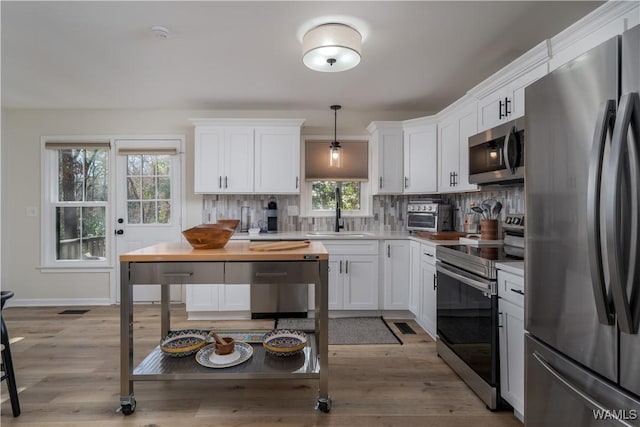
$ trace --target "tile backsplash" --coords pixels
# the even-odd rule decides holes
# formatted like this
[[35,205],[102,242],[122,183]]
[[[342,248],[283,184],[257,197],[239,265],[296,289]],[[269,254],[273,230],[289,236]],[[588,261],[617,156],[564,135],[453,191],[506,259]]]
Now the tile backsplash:
[[[202,207],[202,223],[213,223],[220,219],[241,217],[241,210],[243,206],[248,208],[251,227],[260,227],[265,219],[264,210],[272,197],[276,201],[278,208],[278,231],[322,231],[333,230],[335,219],[331,217],[299,217],[300,195],[204,195]],[[389,195],[391,196],[374,196],[372,208],[373,216],[352,218],[343,216],[346,231],[406,231],[406,212],[409,199],[427,197],[425,196]],[[509,187],[504,189],[452,194],[444,194],[437,196],[454,206],[454,223],[457,230],[462,230],[465,214],[470,211],[469,205],[472,201],[479,205],[482,200],[493,198],[503,203],[502,218],[509,213],[524,213],[524,187]]]

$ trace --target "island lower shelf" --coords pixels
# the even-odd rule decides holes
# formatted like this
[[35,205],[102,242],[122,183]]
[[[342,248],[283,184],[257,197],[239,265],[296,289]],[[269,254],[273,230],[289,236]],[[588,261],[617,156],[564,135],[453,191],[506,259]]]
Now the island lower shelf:
[[301,353],[291,356],[275,356],[267,352],[261,343],[251,343],[253,354],[250,359],[236,366],[221,368],[211,368],[200,365],[196,360],[194,355],[179,358],[167,356],[157,347],[143,359],[141,363],[134,368],[131,379],[136,381],[175,380],[193,380],[219,378],[224,379],[288,379],[319,379],[320,368],[316,343],[315,334],[307,333],[307,345]]

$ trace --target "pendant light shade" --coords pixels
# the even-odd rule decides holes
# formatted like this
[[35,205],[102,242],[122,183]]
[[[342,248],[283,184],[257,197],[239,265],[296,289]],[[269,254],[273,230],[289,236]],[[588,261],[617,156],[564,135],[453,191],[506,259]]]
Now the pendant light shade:
[[339,105],[333,105],[330,107],[334,112],[334,139],[331,143],[329,149],[329,167],[334,168],[342,168],[342,160],[343,156],[342,149],[339,142],[337,140],[337,111],[342,107]]
[[317,26],[306,33],[303,38],[303,61],[306,66],[315,71],[328,72],[336,72],[348,70],[359,64],[361,57],[361,50],[362,36],[358,31],[348,25],[333,23]]

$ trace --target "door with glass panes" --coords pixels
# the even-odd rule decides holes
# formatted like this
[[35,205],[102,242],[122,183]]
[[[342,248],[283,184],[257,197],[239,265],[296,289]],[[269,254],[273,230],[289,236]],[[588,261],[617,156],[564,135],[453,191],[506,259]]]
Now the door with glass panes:
[[[181,238],[181,140],[116,140],[116,211],[114,229],[117,255],[162,242],[179,242]],[[133,290],[134,302],[153,302],[160,301],[160,287],[156,285],[136,285]],[[171,301],[181,300],[181,285],[171,286]],[[117,300],[120,301],[120,289],[117,289]],[[118,261],[118,277],[120,277]]]

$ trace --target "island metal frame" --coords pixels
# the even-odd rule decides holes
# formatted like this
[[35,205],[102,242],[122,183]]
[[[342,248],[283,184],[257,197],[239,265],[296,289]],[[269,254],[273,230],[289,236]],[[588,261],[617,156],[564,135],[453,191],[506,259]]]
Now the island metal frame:
[[[121,261],[120,287],[121,343],[121,391],[120,402],[122,414],[131,415],[136,409],[133,381],[240,379],[319,379],[318,399],[315,408],[328,413],[331,408],[331,400],[328,393],[328,259],[313,255],[304,255],[304,260],[264,260],[264,256],[257,254],[254,260],[244,261],[202,260],[185,262],[164,260]],[[175,358],[163,354],[158,346],[136,367],[134,366],[133,327],[133,285],[158,284],[161,288],[161,337],[170,332],[170,284],[202,284],[206,283],[244,284],[259,286],[266,284],[295,283],[304,286],[313,282],[315,293],[315,332],[309,335],[308,345],[304,351],[304,361],[301,368],[294,370],[282,370],[282,363],[276,363],[277,367],[268,366],[275,356],[266,354],[261,344],[253,345],[254,354],[250,361],[237,366],[223,369],[213,369],[200,366],[193,357]]]

